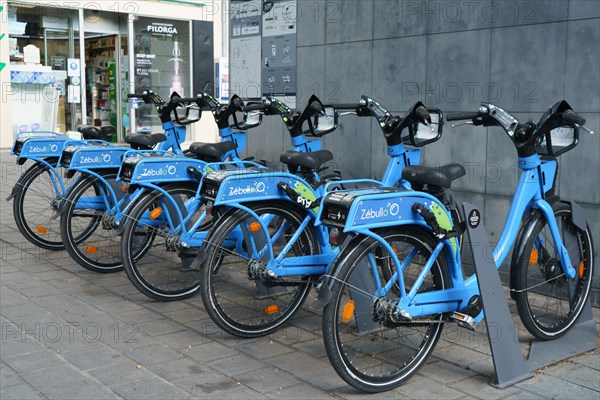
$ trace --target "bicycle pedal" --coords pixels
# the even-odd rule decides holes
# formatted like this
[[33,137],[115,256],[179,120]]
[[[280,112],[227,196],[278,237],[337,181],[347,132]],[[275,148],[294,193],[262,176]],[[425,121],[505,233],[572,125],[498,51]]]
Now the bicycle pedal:
[[450,320],[452,320],[456,322],[458,326],[474,331],[476,325],[475,320],[470,316],[456,311],[450,316]]

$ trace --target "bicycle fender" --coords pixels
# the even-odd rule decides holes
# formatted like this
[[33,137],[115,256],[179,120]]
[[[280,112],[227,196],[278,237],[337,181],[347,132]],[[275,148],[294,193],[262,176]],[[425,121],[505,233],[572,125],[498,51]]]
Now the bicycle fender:
[[[42,161],[38,161],[32,165],[20,176],[15,184],[12,189],[10,195],[6,198],[6,202],[12,200],[17,195],[22,185],[23,186],[21,182],[27,179],[30,174],[36,174],[38,170],[46,167],[51,164],[56,163],[57,159],[55,158],[47,158]],[[24,162],[28,159],[20,159]]]
[[59,157],[61,154],[67,141],[65,138],[28,138],[23,141],[17,140],[14,145],[11,154],[16,155],[21,159],[51,157]]
[[61,165],[68,166],[68,170],[75,170],[80,171],[112,168],[110,169],[120,168],[123,156],[130,148],[108,147],[87,147],[65,149],[62,155],[61,160]]
[[332,290],[335,282],[342,279],[339,270],[339,266],[353,256],[352,252],[359,247],[362,242],[371,238],[363,235],[357,235],[348,242],[343,248],[342,252],[335,259],[328,273],[320,277],[316,286],[317,294],[317,299],[308,307],[315,311],[320,311],[332,300]]
[[201,190],[202,197],[213,202],[215,206],[270,200],[282,200],[288,202],[292,202],[288,194],[280,188],[282,183],[288,186],[305,199],[312,202],[316,200],[317,196],[313,188],[303,179],[295,175],[284,172],[256,171],[248,170],[233,170],[229,171],[217,171],[208,173],[204,178]]
[[[515,291],[512,291],[515,287],[518,272],[516,266],[520,264],[530,256],[524,253],[525,239],[530,235],[533,228],[539,219],[543,219],[544,217],[543,212],[536,210],[531,213],[522,225],[517,235],[511,261],[509,286],[511,290],[511,297],[514,301],[516,296]],[[551,206],[559,202],[567,204],[571,207],[572,219],[575,226],[579,229],[585,231],[587,227],[587,221],[583,210],[575,201],[561,201],[557,195],[552,198]]]
[[574,201],[572,200],[568,202],[571,208],[572,223],[580,230],[584,232],[587,228],[587,221],[584,210]]
[[141,159],[135,158],[128,158],[123,164],[119,176],[120,179],[128,181],[132,185],[142,185],[146,183],[156,184],[174,182],[198,182],[198,174],[205,169],[207,163],[201,160],[183,157],[150,157]]

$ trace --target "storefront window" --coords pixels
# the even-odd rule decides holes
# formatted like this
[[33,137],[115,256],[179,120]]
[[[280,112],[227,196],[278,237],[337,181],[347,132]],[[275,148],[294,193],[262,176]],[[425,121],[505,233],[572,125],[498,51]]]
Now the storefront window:
[[[190,65],[190,21],[167,20],[159,18],[141,17],[136,20],[134,25],[135,37],[135,51],[134,55],[135,65],[135,91],[152,90],[165,99],[169,99],[173,92],[177,92],[182,98],[192,96],[191,90]],[[137,122],[137,131],[141,133],[160,132],[161,126],[155,110],[151,105],[140,104],[138,109]]]
[[[74,34],[77,23],[77,12],[73,10],[13,3],[9,3],[8,12],[9,40],[9,51],[11,74],[11,83],[13,94],[13,132],[45,130],[50,131],[65,131],[72,128],[71,122],[76,120],[77,110],[69,103],[68,92],[68,60],[78,56],[75,52]],[[75,100],[80,99],[80,93],[78,93]]]

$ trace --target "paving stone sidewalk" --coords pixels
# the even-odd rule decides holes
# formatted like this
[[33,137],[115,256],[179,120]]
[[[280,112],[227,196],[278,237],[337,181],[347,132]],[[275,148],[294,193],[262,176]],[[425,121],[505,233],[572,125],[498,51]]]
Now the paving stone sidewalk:
[[[496,389],[489,385],[492,363],[484,326],[473,333],[449,324],[428,363],[405,385],[391,392],[367,396],[348,387],[331,368],[322,345],[319,316],[305,307],[289,325],[268,337],[250,340],[242,340],[223,333],[209,319],[198,296],[179,302],[163,303],[150,300],[138,292],[130,283],[124,273],[98,274],[83,269],[70,260],[66,252],[52,252],[38,249],[26,241],[17,230],[12,215],[12,203],[4,202],[21,170],[6,152],[1,152],[0,217],[0,360],[0,396],[1,400],[46,398],[67,399],[102,399],[106,398],[159,399],[199,398],[204,399],[310,399],[401,398],[430,399],[481,398],[485,399],[508,398],[522,399],[551,398],[600,399],[600,357],[597,351],[578,356],[536,372],[535,377],[503,390]],[[520,339],[524,343],[531,337],[517,324]],[[600,310],[594,309],[594,317],[599,328]]]

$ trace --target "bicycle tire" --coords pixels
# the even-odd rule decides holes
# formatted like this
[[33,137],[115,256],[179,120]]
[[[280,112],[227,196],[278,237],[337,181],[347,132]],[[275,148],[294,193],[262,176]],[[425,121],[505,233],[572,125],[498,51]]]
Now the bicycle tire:
[[[331,288],[332,298],[325,308],[322,316],[323,338],[326,351],[332,366],[341,378],[350,385],[364,392],[375,393],[390,390],[406,382],[424,363],[434,349],[443,329],[442,315],[425,316],[426,321],[419,324],[417,319],[391,327],[386,327],[383,322],[361,333],[358,322],[361,317],[373,321],[375,293],[368,293],[348,283],[355,272],[363,280],[372,273],[372,269],[361,262],[364,258],[377,253],[382,246],[372,238],[364,236],[356,236],[348,245],[337,259],[332,269],[336,277]],[[396,253],[405,249],[401,244],[407,244],[407,254],[409,247],[418,248],[424,263],[435,247],[436,241],[429,233],[420,228],[404,226],[379,230],[377,234],[393,246]],[[427,285],[424,290],[440,290],[451,286],[444,255],[438,257],[425,281]],[[421,270],[421,265],[410,263],[403,272],[407,292]],[[356,311],[354,299],[358,300],[358,296],[366,297],[370,307]],[[388,293],[390,300],[397,299],[399,289],[396,282]],[[389,254],[384,249],[382,254]],[[382,287],[386,284],[382,280]]]
[[[100,273],[109,273],[119,271],[123,269],[120,252],[120,238],[113,238],[114,227],[104,226],[103,221],[106,211],[116,206],[112,203],[112,197],[104,195],[106,182],[113,182],[117,176],[117,171],[101,171],[102,179],[89,175],[84,179],[79,180],[69,191],[65,200],[65,205],[60,219],[61,233],[66,250],[75,262],[88,270]],[[78,203],[85,195],[102,197],[105,201],[110,203],[107,208],[98,209],[82,207],[83,200],[77,208]],[[141,254],[151,242],[152,237],[147,237],[141,242],[139,250]]]
[[[18,185],[13,202],[13,213],[16,226],[23,236],[31,243],[40,248],[53,251],[64,250],[64,244],[60,232],[60,222],[53,217],[63,193],[57,193],[49,177],[51,173],[48,166],[37,161],[23,173],[15,185]],[[56,167],[57,159],[46,160],[52,167]]]
[[567,249],[573,265],[577,272],[575,278],[567,279],[563,274],[558,255],[545,218],[538,218],[529,232],[524,238],[523,257],[510,267],[517,268],[514,291],[516,292],[515,299],[519,315],[526,329],[533,335],[542,340],[556,339],[566,334],[578,319],[588,298],[593,274],[593,244],[589,226],[582,232],[572,223],[571,206],[565,203],[558,202],[553,204],[553,209],[561,234],[563,242]]
[[[145,226],[139,223],[145,215],[160,207],[162,213],[168,213],[168,209],[161,201],[164,195],[156,191],[148,191],[132,205],[125,215],[123,221],[125,225],[121,239],[121,254],[124,268],[129,279],[140,292],[153,299],[161,301],[172,301],[185,299],[195,294],[199,288],[199,272],[187,269],[183,266],[184,257],[192,258],[193,250],[187,255],[178,254],[174,251],[168,250],[165,242],[169,232],[163,232],[159,227]],[[132,250],[136,232],[142,232],[146,230],[151,230],[156,233],[152,245],[142,257],[134,257]],[[174,197],[181,196],[183,201],[193,198],[197,190],[197,185],[191,184],[184,185],[178,184],[172,184],[162,188]],[[206,230],[210,228],[212,220],[200,224],[200,231]]]
[[[215,226],[206,239],[203,247],[206,252],[206,260],[201,269],[200,291],[205,309],[213,321],[226,332],[239,337],[252,338],[270,334],[284,324],[299,310],[309,293],[312,277],[306,276],[273,279],[274,286],[268,287],[264,280],[253,277],[249,280],[249,270],[247,261],[239,262],[238,258],[245,260],[250,259],[238,252],[247,250],[246,240],[236,244],[236,251],[226,250],[226,241],[230,239],[234,229],[244,223],[250,225],[254,220],[243,210],[230,210],[215,222]],[[245,205],[261,216],[271,215],[278,233],[281,229],[280,238],[287,238],[289,233],[295,230],[306,216],[306,211],[286,201],[271,201]],[[309,224],[302,233],[290,252],[299,255],[318,254],[320,250],[313,225]],[[265,237],[261,229],[251,235],[258,240]],[[277,257],[277,250],[282,248],[281,243],[277,242],[274,246],[274,256]],[[268,256],[262,259],[265,263]],[[287,282],[291,286],[284,286]]]

